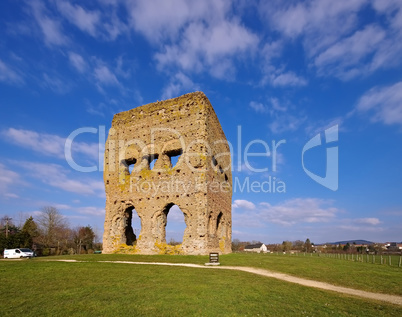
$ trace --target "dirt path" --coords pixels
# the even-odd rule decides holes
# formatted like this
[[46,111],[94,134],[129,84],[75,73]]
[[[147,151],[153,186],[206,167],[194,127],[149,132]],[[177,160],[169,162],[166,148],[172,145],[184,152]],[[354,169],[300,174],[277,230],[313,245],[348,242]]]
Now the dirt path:
[[[402,296],[368,292],[345,287],[337,286],[327,283],[301,278],[281,273],[251,267],[225,266],[205,266],[196,264],[182,263],[145,262],[115,261],[96,261],[100,263],[135,264],[136,265],[150,265],[173,266],[189,267],[194,268],[213,269],[234,270],[246,272],[268,277],[274,278],[292,283],[300,284],[304,286],[327,290],[374,300],[384,301],[390,303],[400,305],[402,306]],[[70,262],[85,262],[87,261],[65,260],[57,260],[55,261]]]

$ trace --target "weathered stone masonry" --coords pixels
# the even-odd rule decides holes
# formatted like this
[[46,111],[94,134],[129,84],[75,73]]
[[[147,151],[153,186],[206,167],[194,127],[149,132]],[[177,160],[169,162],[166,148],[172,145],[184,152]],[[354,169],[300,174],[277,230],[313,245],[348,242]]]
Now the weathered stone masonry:
[[[217,117],[207,97],[200,91],[176,98],[146,105],[115,115],[105,148],[105,164],[104,179],[106,191],[106,211],[103,242],[103,253],[109,253],[118,251],[144,254],[170,253],[193,254],[207,254],[212,251],[223,253],[231,253],[231,209],[232,183],[230,150]],[[166,231],[167,215],[172,205],[177,205],[184,214],[186,226],[181,246],[172,247],[166,244]],[[134,208],[141,220],[141,232],[137,238],[134,234],[131,223],[132,213]],[[173,167],[173,157],[180,157]]]

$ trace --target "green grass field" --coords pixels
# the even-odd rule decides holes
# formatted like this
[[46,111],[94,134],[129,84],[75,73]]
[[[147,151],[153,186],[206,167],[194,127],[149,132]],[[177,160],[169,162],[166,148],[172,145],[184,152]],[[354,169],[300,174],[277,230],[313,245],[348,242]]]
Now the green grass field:
[[[384,265],[361,262],[356,262],[318,256],[289,255],[232,253],[228,255],[224,255],[219,258],[222,265],[243,266],[248,266],[266,269],[305,278],[367,291],[389,294],[402,295],[402,268],[395,266]],[[167,255],[146,256],[142,255],[122,255],[94,255],[59,257],[52,257],[52,259],[63,258],[91,261],[108,260],[154,262],[165,262],[188,263],[203,264],[208,261],[208,256],[183,256],[177,255],[173,256]],[[394,256],[394,264],[399,257]]]
[[[80,255],[82,256],[41,258],[20,261],[4,260],[0,261],[0,315],[7,316],[27,315],[34,316],[237,316],[402,316],[402,307],[319,290],[243,272],[219,270],[206,270],[193,268],[103,263],[94,262],[109,260],[195,263],[200,264],[207,262],[207,256],[151,256],[129,255]],[[335,284],[367,289],[364,282],[359,283],[360,279],[371,276],[370,291],[400,294],[402,269],[325,258],[254,254],[232,254],[221,256],[221,264],[260,267],[327,282],[335,281],[339,276],[344,276]],[[76,259],[90,262],[78,263],[46,262],[57,258]]]

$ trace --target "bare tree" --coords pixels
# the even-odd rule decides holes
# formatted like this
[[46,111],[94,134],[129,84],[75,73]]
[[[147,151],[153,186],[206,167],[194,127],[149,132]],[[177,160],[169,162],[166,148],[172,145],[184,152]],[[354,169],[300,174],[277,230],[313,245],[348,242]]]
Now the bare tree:
[[59,250],[60,242],[62,242],[65,235],[65,231],[69,227],[65,218],[55,207],[51,206],[46,206],[42,208],[41,213],[37,219],[37,223],[40,234],[38,238],[39,243],[46,247],[57,247]]
[[5,235],[7,239],[9,232],[9,226],[11,226],[14,224],[11,222],[12,218],[11,218],[6,215],[6,216],[3,217],[0,222],[1,226],[5,228]]

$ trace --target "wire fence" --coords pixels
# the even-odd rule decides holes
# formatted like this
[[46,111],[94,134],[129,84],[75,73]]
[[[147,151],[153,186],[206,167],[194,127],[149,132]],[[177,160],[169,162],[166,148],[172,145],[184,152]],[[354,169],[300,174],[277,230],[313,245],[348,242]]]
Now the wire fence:
[[295,252],[273,252],[270,254],[282,255],[303,256],[331,258],[336,259],[350,261],[355,262],[370,263],[374,264],[387,265],[395,267],[402,267],[402,255],[390,255],[360,254],[338,253],[317,253]]

